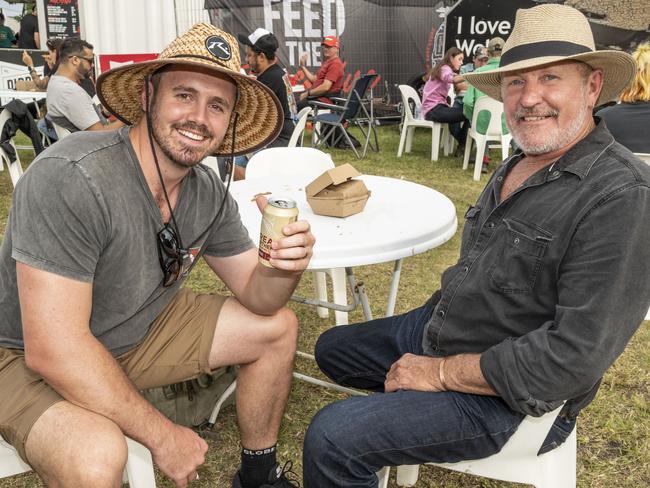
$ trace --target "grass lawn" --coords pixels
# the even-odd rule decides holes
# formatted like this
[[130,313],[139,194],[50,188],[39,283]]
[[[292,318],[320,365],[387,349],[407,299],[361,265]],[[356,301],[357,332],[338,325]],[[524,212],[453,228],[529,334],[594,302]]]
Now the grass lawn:
[[[644,322],[625,352],[606,375],[596,400],[581,414],[578,424],[578,486],[582,488],[650,487],[650,327]],[[404,261],[396,309],[396,313],[404,312],[421,304],[438,288],[441,272],[455,261],[458,255],[464,214],[468,205],[474,202],[487,180],[485,174],[480,182],[473,182],[470,171],[462,171],[462,162],[459,158],[443,157],[437,162],[430,161],[430,132],[416,133],[412,154],[396,158],[399,135],[397,127],[381,127],[380,132],[380,153],[371,152],[359,162],[350,151],[331,150],[336,165],[349,162],[363,173],[402,178],[435,188],[451,198],[457,209],[459,229],[454,238],[441,247]],[[278,444],[280,461],[293,460],[295,471],[301,476],[301,457],[303,436],[311,418],[321,407],[345,396],[326,389],[295,380],[284,419]],[[215,427],[218,439],[209,441],[211,445],[205,465],[200,470],[200,481],[191,485],[198,487],[228,487],[239,462],[239,444],[234,407],[230,406],[222,411]],[[417,487],[513,487],[518,485],[487,480],[430,467],[422,467]],[[375,317],[383,316],[392,268],[392,263],[356,269],[357,277],[364,281]],[[319,319],[313,306],[289,303],[301,322],[300,349],[309,352],[319,334],[334,325],[333,314],[327,319]],[[186,285],[198,291],[226,291],[203,264],[191,276]],[[8,211],[11,201],[12,186],[7,170],[0,173],[0,236],[4,233]],[[0,487],[32,487],[43,486],[33,473],[0,480]],[[297,291],[304,296],[313,296],[312,274],[306,273]],[[298,359],[296,366],[299,371],[318,376],[317,367],[308,360]],[[358,310],[350,314],[350,323],[362,320],[362,313]],[[25,168],[33,156],[28,152],[21,152]],[[174,485],[160,476],[158,486],[169,487]]]

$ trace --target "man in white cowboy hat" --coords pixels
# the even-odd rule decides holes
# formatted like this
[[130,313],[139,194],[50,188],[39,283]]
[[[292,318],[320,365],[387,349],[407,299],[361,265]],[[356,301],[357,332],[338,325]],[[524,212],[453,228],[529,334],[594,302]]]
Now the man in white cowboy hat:
[[560,444],[573,429],[576,415],[594,398],[603,375],[621,353],[643,319],[650,302],[650,168],[614,140],[603,123],[592,117],[592,109],[599,103],[614,99],[630,80],[635,68],[630,55],[614,51],[595,51],[589,23],[579,11],[564,5],[546,4],[517,12],[514,28],[503,50],[499,69],[465,76],[470,84],[504,103],[507,123],[520,149],[497,169],[475,205],[467,210],[459,261],[443,273],[440,288],[424,306],[402,315],[329,330],[318,339],[315,356],[322,371],[341,384],[382,392],[365,397],[354,397],[325,407],[314,418],[306,434],[303,467],[305,487],[377,487],[376,471],[385,466],[482,458],[499,451],[526,415],[541,416],[566,402],[540,452],[545,452]]
[[[275,444],[290,385],[297,337],[297,317],[284,306],[311,257],[314,239],[305,220],[289,224],[283,230],[286,237],[273,244],[270,269],[258,264],[257,252],[239,218],[236,203],[213,171],[199,164],[209,154],[230,156],[253,151],[274,139],[283,123],[278,101],[264,85],[240,73],[239,52],[234,37],[210,25],[200,23],[175,40],[153,61],[124,66],[103,74],[98,81],[98,94],[105,106],[130,127],[104,132],[76,132],[37,158],[17,186],[0,257],[0,390],[6,394],[0,405],[0,433],[50,486],[119,487],[127,453],[124,434],[148,446],[158,467],[181,488],[198,478],[197,472],[208,446],[194,431],[172,423],[139,395],[138,390],[185,380],[225,365],[240,364],[237,388],[237,413],[242,445],[242,465],[233,482],[233,487],[294,487],[276,461]],[[198,294],[180,286],[200,256],[232,291],[234,297]]]

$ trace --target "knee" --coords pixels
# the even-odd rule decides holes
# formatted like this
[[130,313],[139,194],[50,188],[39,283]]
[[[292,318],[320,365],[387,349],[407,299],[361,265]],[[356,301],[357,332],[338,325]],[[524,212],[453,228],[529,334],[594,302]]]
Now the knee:
[[111,422],[112,426],[102,427],[100,432],[92,432],[88,434],[89,442],[79,448],[77,453],[71,457],[70,461],[75,472],[74,476],[78,481],[78,486],[108,487],[115,486],[121,486],[122,474],[128,458],[128,450],[125,437],[119,428]]
[[338,360],[334,359],[337,355],[336,348],[341,343],[337,333],[339,329],[335,327],[328,330],[322,333],[317,340],[314,350],[315,359],[320,369],[327,374],[330,372],[330,365],[334,365],[338,364]]
[[294,312],[285,307],[281,309],[275,314],[269,318],[269,340],[272,345],[285,351],[288,350],[295,352],[297,346],[298,328],[298,320]]

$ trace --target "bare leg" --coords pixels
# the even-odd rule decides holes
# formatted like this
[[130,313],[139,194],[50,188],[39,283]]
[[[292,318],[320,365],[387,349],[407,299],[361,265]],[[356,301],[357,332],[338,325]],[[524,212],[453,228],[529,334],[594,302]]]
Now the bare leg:
[[68,488],[82,487],[113,488],[121,486],[122,473],[127,460],[127,447],[125,437],[118,426],[107,418],[62,400],[50,407],[35,423],[31,430],[26,443],[26,452],[30,463],[49,488],[63,487]]
[[296,316],[288,309],[283,309],[273,316],[259,316],[247,310],[236,299],[229,299],[224,305],[220,313],[210,355],[210,366],[214,368],[231,364],[239,364],[236,395],[237,415],[242,445],[250,449],[260,449],[272,446],[276,443],[281,420],[289,393],[296,348],[298,326]]

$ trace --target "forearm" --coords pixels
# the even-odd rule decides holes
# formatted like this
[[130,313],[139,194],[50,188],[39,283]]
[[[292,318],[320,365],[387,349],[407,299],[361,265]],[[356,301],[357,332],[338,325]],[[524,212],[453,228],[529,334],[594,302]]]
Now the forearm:
[[126,435],[142,443],[153,450],[159,448],[164,441],[165,435],[173,424],[142,397],[104,346],[89,334],[67,341],[63,348],[61,342],[51,350],[40,348],[38,360],[31,358],[30,362],[36,365],[36,371],[66,400],[110,419],[118,425]]
[[291,272],[267,268],[259,263],[252,274],[247,286],[241,296],[236,296],[244,306],[255,313],[263,315],[270,315],[276,312],[288,302],[300,279],[302,272]]
[[308,96],[314,97],[316,96],[320,96],[328,92],[331,86],[331,84],[327,84],[326,82],[316,87],[310,88],[308,91]]
[[444,358],[440,363],[438,374],[442,385],[445,390],[482,395],[497,396],[497,394],[487,382],[482,373],[480,366],[480,354],[460,354]]
[[306,66],[302,66],[300,67],[305,76],[307,80],[313,83],[316,79],[316,75],[312,73],[311,72]]

